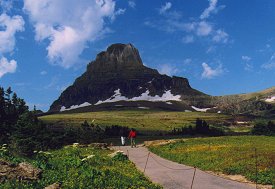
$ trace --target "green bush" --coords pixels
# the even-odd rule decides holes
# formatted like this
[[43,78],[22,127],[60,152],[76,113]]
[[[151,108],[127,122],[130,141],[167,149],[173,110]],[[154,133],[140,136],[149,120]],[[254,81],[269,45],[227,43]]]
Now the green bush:
[[275,123],[271,121],[257,120],[259,121],[256,121],[253,128],[252,129],[251,133],[255,135],[275,135]]
[[29,156],[33,154],[34,149],[40,150],[44,147],[41,146],[41,140],[43,140],[44,139],[40,137],[43,133],[44,129],[42,123],[38,121],[34,114],[30,112],[27,112],[22,115],[19,118],[15,126],[15,130],[13,133],[11,137],[11,141],[12,147],[17,154]]
[[223,136],[224,134],[224,130],[222,127],[212,126],[211,126],[204,120],[197,118],[196,120],[195,127],[190,126],[192,125],[186,126],[184,126],[180,128],[173,128],[173,129],[170,134],[177,135],[193,135],[197,134],[209,136]]
[[128,160],[128,159],[127,155],[123,154],[122,152],[118,152],[113,158],[113,160],[123,161]]

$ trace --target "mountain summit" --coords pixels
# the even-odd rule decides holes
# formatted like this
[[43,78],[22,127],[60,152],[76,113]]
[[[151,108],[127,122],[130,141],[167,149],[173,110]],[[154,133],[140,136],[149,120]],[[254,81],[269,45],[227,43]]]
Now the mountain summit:
[[147,101],[150,102],[164,102],[167,104],[172,104],[172,102],[178,102],[186,104],[190,104],[192,102],[197,104],[201,98],[206,98],[209,96],[192,88],[186,78],[176,77],[171,77],[159,74],[157,70],[149,68],[143,65],[142,60],[137,49],[131,44],[114,44],[109,46],[106,51],[101,52],[97,55],[95,60],[89,63],[86,71],[83,75],[76,79],[73,85],[69,86],[51,106],[49,111],[51,112],[68,110],[86,106],[97,106],[101,104],[116,102],[120,101],[127,102]]
[[93,67],[102,70],[102,68],[105,68],[110,67],[111,69],[138,68],[139,68],[143,66],[143,64],[138,51],[132,44],[113,44],[107,48],[107,50],[102,52],[97,55],[95,63],[94,62]]

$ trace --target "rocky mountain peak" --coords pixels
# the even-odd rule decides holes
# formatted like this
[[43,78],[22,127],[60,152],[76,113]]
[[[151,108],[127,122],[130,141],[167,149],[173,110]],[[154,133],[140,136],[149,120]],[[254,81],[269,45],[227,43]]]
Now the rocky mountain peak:
[[116,100],[133,101],[161,101],[165,102],[170,100],[179,101],[184,101],[189,102],[191,97],[192,99],[206,95],[190,87],[188,79],[179,77],[171,77],[159,74],[157,70],[149,68],[143,65],[138,50],[131,44],[113,44],[107,48],[107,50],[99,53],[94,61],[90,62],[87,67],[87,71],[77,78],[73,84],[63,91],[59,98],[51,105],[50,111],[58,111],[65,110],[71,107],[77,107],[85,105],[92,105],[96,106],[104,102],[108,102]]
[[117,43],[119,44],[114,44],[108,47],[106,51],[103,51],[97,55],[96,59],[92,64],[92,68],[96,70],[104,68],[108,69],[117,70],[125,69],[130,68],[134,68],[143,67],[143,64],[138,51],[132,44],[123,44]]

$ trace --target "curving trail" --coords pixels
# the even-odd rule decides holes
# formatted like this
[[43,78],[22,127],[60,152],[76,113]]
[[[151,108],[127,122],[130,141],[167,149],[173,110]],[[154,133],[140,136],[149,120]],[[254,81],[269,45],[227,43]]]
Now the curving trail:
[[[149,152],[147,148],[144,147],[132,148],[128,146],[121,146],[119,147],[115,147],[116,150],[121,150],[128,154],[130,159],[136,166],[139,170],[143,172],[145,167],[146,161],[148,157],[147,165],[145,171],[145,175],[149,177],[153,182],[162,185],[166,189],[191,189],[192,179],[194,175],[194,168],[189,166],[182,165],[162,158],[150,152],[149,157],[148,154]],[[202,171],[196,168],[196,171],[193,183],[193,189],[255,189],[255,186],[226,179],[216,176],[210,174]]]

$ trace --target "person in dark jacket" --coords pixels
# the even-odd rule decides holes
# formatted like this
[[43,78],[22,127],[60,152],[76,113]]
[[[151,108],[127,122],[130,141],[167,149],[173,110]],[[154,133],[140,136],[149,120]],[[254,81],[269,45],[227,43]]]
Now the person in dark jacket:
[[129,138],[131,142],[131,147],[133,147],[131,148],[136,147],[136,144],[135,140],[137,133],[136,135],[136,130],[132,128],[130,131],[128,138]]

